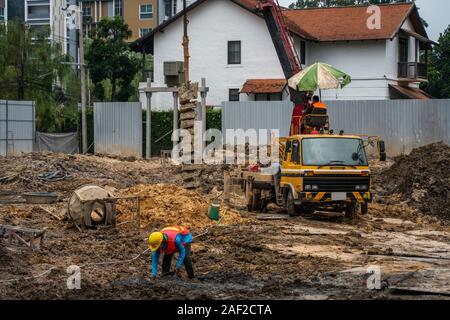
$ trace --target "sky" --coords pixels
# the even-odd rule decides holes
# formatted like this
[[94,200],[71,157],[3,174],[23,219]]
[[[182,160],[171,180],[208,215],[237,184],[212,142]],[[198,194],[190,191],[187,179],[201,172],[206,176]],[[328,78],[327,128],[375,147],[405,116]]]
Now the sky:
[[[423,18],[428,22],[429,26],[427,29],[427,32],[431,40],[438,41],[439,35],[444,32],[446,28],[450,25],[450,0],[416,0],[416,3],[419,8],[419,12],[422,18]],[[280,5],[287,6],[295,0],[279,0]]]

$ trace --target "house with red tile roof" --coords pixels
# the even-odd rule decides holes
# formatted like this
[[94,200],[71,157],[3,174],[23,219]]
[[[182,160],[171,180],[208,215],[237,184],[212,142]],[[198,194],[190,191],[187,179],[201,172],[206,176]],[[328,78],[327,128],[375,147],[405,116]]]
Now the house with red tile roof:
[[[419,88],[420,83],[427,80],[428,53],[434,43],[429,39],[415,3],[379,5],[379,20],[372,20],[374,12],[363,6],[283,10],[284,15],[298,54],[305,67],[316,62],[328,63],[351,75],[352,83],[346,88],[322,92],[323,100],[374,100],[397,99],[426,99],[430,97]],[[282,70],[265,21],[256,9],[257,0],[198,0],[188,7],[190,46],[190,76],[193,81],[200,81],[204,76],[210,89],[207,101],[207,105],[221,105],[222,101],[275,100],[288,100],[289,96]],[[150,33],[131,44],[133,50],[152,54],[154,58],[154,71],[153,86],[165,86],[168,79],[164,69],[164,62],[183,61],[183,51],[181,45],[183,26],[181,12],[171,19],[161,24]],[[169,109],[172,105],[172,94],[162,93],[153,95],[153,105],[161,109]]]

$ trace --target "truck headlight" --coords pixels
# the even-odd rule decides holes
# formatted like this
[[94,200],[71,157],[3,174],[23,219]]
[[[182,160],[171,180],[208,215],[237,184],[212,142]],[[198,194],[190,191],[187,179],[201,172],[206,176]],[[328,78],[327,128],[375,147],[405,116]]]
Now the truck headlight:
[[314,191],[318,191],[319,190],[319,186],[317,185],[312,185],[312,190]]
[[368,186],[366,185],[356,185],[355,188],[355,190],[360,191],[366,191],[368,190]]
[[312,190],[312,189],[311,185],[305,185],[304,189],[310,191],[308,190]]

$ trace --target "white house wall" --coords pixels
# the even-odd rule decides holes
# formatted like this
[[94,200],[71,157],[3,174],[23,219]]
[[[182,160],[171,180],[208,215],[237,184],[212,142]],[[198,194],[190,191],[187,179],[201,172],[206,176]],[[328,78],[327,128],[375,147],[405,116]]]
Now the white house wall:
[[[190,72],[191,80],[198,81],[204,76],[207,80],[207,84],[210,88],[207,100],[207,105],[220,105],[224,101],[228,101],[228,89],[240,89],[247,79],[285,78],[264,20],[231,2],[222,0],[209,0],[189,13],[190,54],[191,58]],[[336,42],[306,42],[306,66],[318,61],[328,63],[351,75],[353,82],[344,89],[322,91],[323,99],[354,100],[382,100],[390,98],[389,84],[398,84],[398,35],[391,40]],[[178,19],[161,32],[154,35],[154,86],[164,86],[163,65],[164,61],[182,61],[182,19]],[[242,65],[227,66],[227,41],[240,40],[242,44]],[[153,94],[152,105],[157,109],[171,109],[173,104],[172,93]],[[409,61],[414,61],[417,48],[414,37],[410,37]],[[415,31],[411,21],[407,18],[402,27],[407,30]],[[252,95],[240,94],[241,101],[254,100]],[[295,45],[299,52],[300,39],[295,37]],[[145,95],[141,93],[141,101],[145,103]]]
[[355,100],[389,99],[389,92],[386,77],[386,67],[385,63],[386,47],[385,40],[379,41],[363,41],[341,42],[317,43],[308,43],[307,50],[307,63],[310,64],[317,62],[322,62],[330,64],[352,76],[352,83],[347,87],[343,89],[322,91],[322,96],[324,99]]
[[[202,77],[206,78],[210,90],[207,100],[207,105],[220,105],[224,101],[228,101],[228,89],[241,88],[248,78],[284,78],[281,67],[264,20],[257,17],[252,13],[229,1],[217,0],[210,0],[193,10],[189,15],[190,55],[190,78],[194,81],[200,81]],[[163,61],[183,61],[182,42],[182,19],[178,19],[167,27],[164,32],[155,34],[154,46],[154,81],[153,86],[164,86]],[[227,65],[227,49],[228,41],[241,40],[242,49],[242,65]],[[152,105],[160,109],[167,109],[172,108],[172,94],[153,94]],[[246,95],[241,95],[242,100],[247,100]]]

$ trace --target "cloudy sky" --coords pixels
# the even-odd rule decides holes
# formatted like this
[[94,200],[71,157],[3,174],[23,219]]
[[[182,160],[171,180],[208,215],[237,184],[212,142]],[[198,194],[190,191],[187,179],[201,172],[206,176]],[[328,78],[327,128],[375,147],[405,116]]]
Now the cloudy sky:
[[[443,33],[446,28],[450,25],[450,0],[417,0],[416,3],[419,8],[420,15],[428,22],[429,26],[427,30],[429,37],[433,40],[437,41],[440,33]],[[281,6],[282,5],[287,6],[295,0],[279,0]]]

